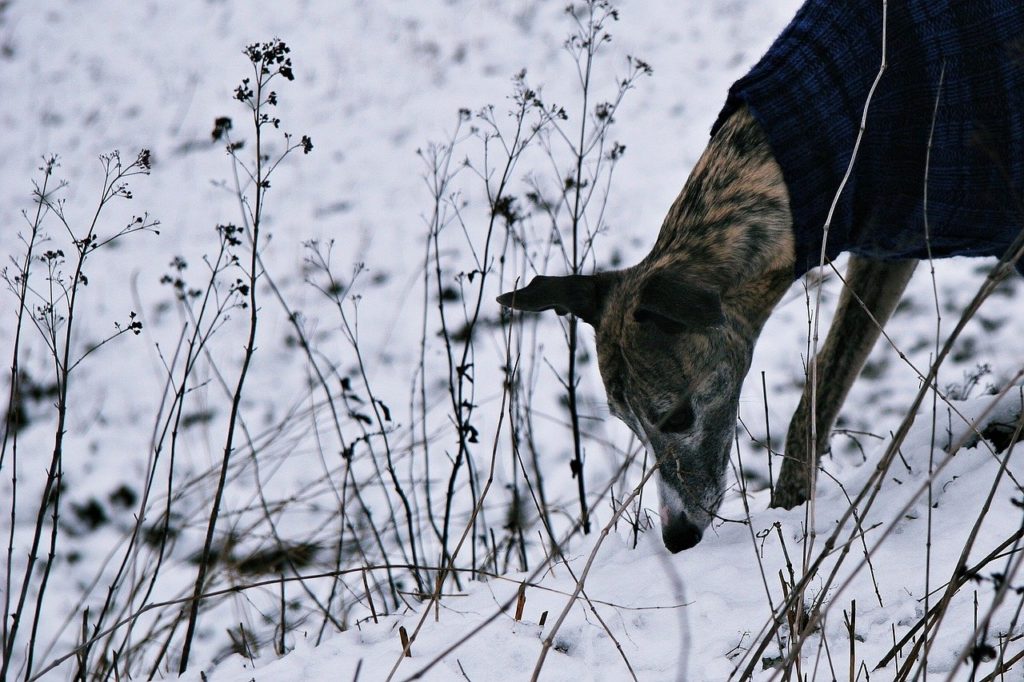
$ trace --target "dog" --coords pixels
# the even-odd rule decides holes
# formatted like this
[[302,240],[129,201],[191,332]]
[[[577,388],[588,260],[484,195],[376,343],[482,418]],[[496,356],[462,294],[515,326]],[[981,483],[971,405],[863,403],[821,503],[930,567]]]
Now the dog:
[[497,302],[512,309],[573,314],[595,328],[599,367],[611,412],[625,422],[657,459],[663,542],[672,553],[697,545],[721,503],[741,388],[760,329],[793,280],[849,251],[851,256],[834,323],[817,358],[816,410],[809,380],[787,434],[784,462],[772,494],[772,506],[791,508],[813,495],[813,475],[840,407],[920,259],[965,255],[1013,258],[1022,273],[1024,161],[1024,4],[1017,0],[906,0],[890,3],[808,0],[762,59],[731,88],[706,149],[668,212],[651,252],[639,264],[617,271],[559,277],[536,276],[527,287],[500,295]]

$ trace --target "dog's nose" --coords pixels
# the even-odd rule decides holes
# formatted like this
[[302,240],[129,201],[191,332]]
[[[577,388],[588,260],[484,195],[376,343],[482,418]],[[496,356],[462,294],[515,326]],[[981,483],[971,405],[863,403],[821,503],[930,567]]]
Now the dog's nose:
[[699,543],[702,538],[702,531],[687,519],[685,515],[679,515],[663,527],[662,535],[664,544],[670,552],[675,553],[691,548]]

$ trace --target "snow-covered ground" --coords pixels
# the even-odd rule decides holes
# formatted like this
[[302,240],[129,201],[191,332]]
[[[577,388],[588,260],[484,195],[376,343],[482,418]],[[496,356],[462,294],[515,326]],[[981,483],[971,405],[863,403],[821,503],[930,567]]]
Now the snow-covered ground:
[[[272,583],[212,599],[201,615],[188,679],[236,680],[343,679],[404,679],[431,665],[425,679],[527,679],[598,540],[596,532],[565,543],[565,560],[543,564],[546,546],[523,474],[536,475],[527,456],[517,465],[502,412],[504,349],[494,296],[531,274],[517,245],[504,268],[491,264],[472,361],[476,487],[486,480],[495,441],[494,480],[480,524],[496,536],[472,537],[456,564],[504,575],[446,582],[438,605],[417,598],[407,575],[400,607],[387,603],[380,571],[328,578],[272,584],[296,567],[247,568],[243,559],[288,542],[315,547],[303,575],[401,561],[401,548],[417,543],[430,566],[438,563],[435,530],[457,446],[448,403],[448,370],[427,238],[433,207],[422,152],[449,140],[463,110],[495,105],[495,120],[508,132],[512,76],[525,67],[529,84],[580,120],[575,64],[562,46],[574,25],[559,0],[305,0],[294,2],[16,0],[0,4],[0,222],[0,255],[20,258],[41,157],[59,153],[67,214],[75,226],[87,223],[99,195],[101,153],[152,150],[152,175],[132,179],[133,200],[105,212],[102,232],[143,211],[161,221],[160,234],[135,234],[94,255],[75,321],[78,354],[105,337],[134,310],[144,329],[98,350],[76,368],[71,381],[55,561],[40,615],[33,676],[76,648],[84,618],[92,629],[138,517],[153,529],[165,507],[170,466],[165,452],[156,463],[152,499],[141,513],[143,486],[153,461],[169,366],[189,319],[162,278],[180,255],[190,286],[199,286],[216,247],[215,225],[241,221],[230,160],[210,133],[217,116],[232,116],[237,137],[253,145],[233,89],[248,72],[243,47],[278,36],[292,48],[296,82],[275,82],[283,130],[312,137],[313,153],[289,155],[274,173],[265,214],[264,266],[313,341],[339,403],[345,440],[356,447],[350,480],[312,371],[284,311],[263,281],[258,347],[241,407],[247,433],[231,471],[218,537],[225,555],[206,590]],[[716,522],[697,548],[673,557],[662,548],[657,523],[634,542],[628,518],[621,519],[597,552],[582,598],[574,600],[546,658],[541,679],[629,679],[725,680],[758,643],[790,577],[787,554],[799,579],[807,516],[768,509],[766,428],[776,452],[799,394],[808,325],[803,283],[797,282],[766,326],[741,398],[739,440],[750,521],[737,478]],[[610,98],[631,54],[654,67],[624,98],[611,137],[628,148],[615,170],[592,261],[599,266],[632,262],[646,253],[669,206],[701,151],[729,84],[760,56],[800,2],[624,0],[594,75],[599,98]],[[931,515],[924,497],[898,513],[966,425],[950,407],[928,398],[880,493],[834,583],[824,584],[838,554],[827,559],[807,588],[808,602],[824,591],[831,610],[805,647],[801,670],[810,679],[845,678],[852,660],[870,670],[914,626],[952,571],[1000,467],[986,442],[958,453],[934,481]],[[191,592],[223,447],[230,392],[241,362],[248,312],[236,309],[213,337],[190,385],[174,467],[173,508],[166,559],[155,573],[159,542],[148,540],[129,551],[124,586],[158,576],[151,594],[119,592],[104,629],[159,601],[180,599]],[[928,267],[921,267],[864,376],[850,394],[814,510],[815,555],[869,475],[916,393],[935,348],[935,302]],[[531,449],[537,452],[557,533],[566,532],[579,510],[570,471],[571,434],[558,375],[567,362],[561,323],[552,316],[518,326],[514,339],[533,406]],[[967,419],[987,411],[986,386],[1004,387],[1022,366],[1021,282],[1006,282],[966,328],[939,380]],[[20,363],[43,395],[26,403],[28,425],[19,432],[18,455],[0,466],[0,496],[6,509],[18,480],[11,589],[19,590],[54,434],[53,365],[37,332],[28,326]],[[643,458],[625,427],[609,419],[585,330],[581,385],[588,493],[598,531],[643,476]],[[474,119],[463,121],[454,163],[470,158],[453,185],[451,207],[464,205],[465,230],[453,219],[437,244],[442,283],[456,294],[445,306],[453,329],[477,294],[471,272],[486,230],[481,144]],[[93,659],[119,650],[118,674],[148,675],[158,650],[169,642],[155,675],[175,677],[184,628],[181,602],[142,612],[131,640],[122,626],[94,646]],[[1016,554],[995,560],[958,591],[927,662],[944,679],[994,600],[993,574],[1006,572]],[[966,564],[978,562],[1020,527],[1021,467],[1012,457]],[[935,279],[944,336],[983,281],[988,261],[936,262]],[[388,523],[389,507],[401,508],[383,466],[381,435],[362,421],[381,402],[394,414],[386,429],[422,535],[411,544],[404,523]],[[325,274],[309,264],[311,240],[332,241],[332,273],[349,295],[342,307],[357,336],[366,380],[335,305],[308,282],[326,285]],[[984,639],[1009,659],[1020,650],[1019,596],[1011,590]],[[546,186],[562,181],[564,154],[556,143],[554,165],[543,153],[526,156],[513,175],[514,193],[524,197],[529,177]],[[513,544],[489,557],[487,549],[515,534],[506,521],[515,491],[522,496],[524,571]],[[454,538],[463,532],[476,491],[463,468],[455,489]],[[754,665],[753,679],[770,679],[790,640],[785,626]],[[11,358],[16,298],[0,305],[0,358]],[[359,476],[368,508],[341,512],[339,491]],[[536,256],[549,242],[542,217],[533,217],[526,252]],[[1021,393],[1013,388],[983,423],[1018,414]],[[18,634],[11,675],[24,675],[29,623]],[[371,518],[385,529],[381,547],[360,544]],[[76,668],[72,657],[42,677],[68,679]],[[410,658],[401,658],[400,626],[415,634]],[[843,616],[857,601],[854,652]],[[67,242],[51,215],[47,249]],[[648,485],[640,507],[656,510],[654,485]],[[525,581],[522,620],[514,620],[516,596]],[[876,542],[871,564],[844,584]],[[828,281],[822,298],[833,303],[839,289]],[[275,653],[283,619],[285,656]],[[280,153],[282,139],[271,135],[270,154]],[[552,258],[549,273],[565,272],[560,258]],[[318,615],[318,599],[337,623]],[[618,478],[626,454],[638,455]]]
[[[756,639],[769,611],[757,553],[777,606],[780,598],[779,573],[787,563],[773,525],[779,522],[789,553],[799,552],[803,511],[767,511],[768,492],[751,495],[752,525],[726,524],[692,551],[676,557],[666,555],[655,532],[643,534],[635,550],[627,533],[614,534],[605,542],[585,586],[587,600],[578,600],[556,636],[540,680],[629,680],[629,665],[640,680],[727,680]],[[522,621],[514,621],[516,595],[527,575],[509,574],[446,600],[437,615],[431,610],[412,648],[413,657],[402,659],[399,625],[412,632],[421,619],[420,613],[370,624],[337,635],[317,648],[304,644],[282,660],[252,663],[237,658],[219,667],[216,678],[230,681],[341,679],[384,679],[400,664],[394,679],[408,679],[433,664],[423,679],[529,679],[548,631],[537,622],[546,610],[548,627],[572,595],[576,581],[565,567],[557,565],[544,578],[528,583]],[[803,664],[809,679],[842,679],[849,668],[849,638],[843,615],[856,602],[856,666],[865,662],[870,672],[893,644],[893,623],[897,638],[922,615],[926,502],[920,501],[900,520],[867,569],[833,597],[839,602],[823,626],[832,651],[816,660],[816,643]],[[989,455],[976,448],[961,452],[943,472],[935,491],[932,524],[933,590],[951,577],[937,566],[949,566],[959,553],[989,489],[994,469]],[[872,547],[927,470],[931,424],[917,426],[904,448],[906,463],[884,487],[875,512],[863,519],[868,547]],[[991,596],[984,586],[971,583],[966,597],[951,613],[928,662],[932,673],[947,673],[961,651],[973,617],[972,586],[983,608]],[[991,521],[981,528],[979,559],[1016,529],[1021,514],[1009,499],[1020,499],[1019,485],[1005,479],[996,492]],[[816,501],[819,545],[848,503],[841,490],[834,485]],[[873,466],[841,467],[832,472],[851,493],[864,487]],[[593,541],[574,542],[569,564],[577,576],[592,550]],[[990,402],[983,399],[958,404],[967,417],[978,415]],[[741,503],[734,499],[723,512],[724,517],[745,518]],[[437,655],[470,633],[473,637],[434,666]],[[991,632],[1005,632],[1014,607],[993,622]],[[758,661],[753,679],[769,679],[774,670]],[[781,652],[776,645],[765,651],[764,659],[775,659]],[[984,574],[1003,570],[1005,558]],[[821,581],[814,581],[809,592],[818,593]],[[962,668],[956,679],[966,679],[970,672]],[[891,677],[894,665],[877,674]],[[484,626],[485,621],[497,612],[501,616]],[[850,549],[862,553],[859,540]],[[823,576],[832,569],[826,560]]]

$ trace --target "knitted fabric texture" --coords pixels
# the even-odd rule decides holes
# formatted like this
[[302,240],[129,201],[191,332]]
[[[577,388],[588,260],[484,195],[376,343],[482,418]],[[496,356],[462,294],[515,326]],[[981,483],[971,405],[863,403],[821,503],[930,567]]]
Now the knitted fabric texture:
[[[831,260],[844,250],[880,259],[928,258],[954,255],[1001,256],[1021,233],[1024,217],[1024,0],[889,0],[886,26],[887,66],[870,104],[864,136],[849,180],[839,200],[828,233],[825,254]],[[882,3],[877,0],[808,0],[759,63],[732,87],[712,134],[744,103],[765,132],[789,190],[796,245],[796,277],[819,264],[826,216],[850,161],[869,90],[879,70],[882,53]],[[924,194],[927,167],[927,202]]]

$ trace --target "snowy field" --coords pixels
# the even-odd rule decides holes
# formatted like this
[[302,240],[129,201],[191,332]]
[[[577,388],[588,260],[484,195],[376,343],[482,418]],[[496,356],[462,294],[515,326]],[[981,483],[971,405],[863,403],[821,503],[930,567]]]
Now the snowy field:
[[[921,266],[840,416],[812,509],[769,510],[768,478],[778,471],[783,437],[801,389],[808,347],[808,282],[796,282],[765,327],[743,390],[727,499],[700,545],[676,556],[662,548],[654,483],[634,495],[651,464],[627,428],[607,415],[589,327],[580,327],[578,408],[589,535],[583,533],[567,389],[567,324],[554,316],[502,316],[494,296],[539,272],[566,273],[571,206],[579,193],[584,271],[632,264],[649,250],[665,213],[701,152],[729,85],[757,60],[799,6],[798,0],[621,0],[607,18],[584,101],[579,54],[565,48],[567,36],[587,28],[588,14],[567,15],[564,0],[302,0],[294,2],[14,0],[0,3],[0,245],[8,288],[0,305],[0,358],[17,360],[21,392],[7,405],[12,373],[4,371],[6,425],[0,483],[6,677],[11,680],[177,678],[190,639],[184,680],[430,680],[548,680],[903,679],[1021,679],[1024,632],[1020,560],[1024,466],[1004,448],[1024,403],[1020,277],[1002,283],[961,332],[870,506],[848,513],[913,404],[931,362],[995,262],[957,259]],[[280,125],[262,127],[258,170],[252,113],[234,90],[252,71],[244,48],[277,38],[288,44],[295,80],[273,79]],[[145,148],[151,171],[128,179],[132,198],[114,197],[94,222],[99,243],[142,216],[144,227],[93,249],[75,285],[76,243],[89,232],[104,185],[103,155],[118,149],[125,167]],[[58,155],[39,222],[34,191],[52,154]],[[243,390],[237,391],[250,328],[253,294],[259,321]],[[18,273],[33,245],[26,313],[19,318]],[[840,291],[835,277],[824,277],[822,328]],[[207,571],[193,635],[186,634],[200,567]],[[578,166],[572,152],[581,127],[595,144]],[[797,584],[804,605],[772,619]],[[257,196],[260,228],[255,270],[250,245]],[[245,174],[273,166],[262,191]],[[227,137],[210,135],[221,116],[233,120]],[[510,114],[526,101],[523,127]],[[565,182],[580,167],[587,185]],[[57,409],[66,368],[66,409]]]

